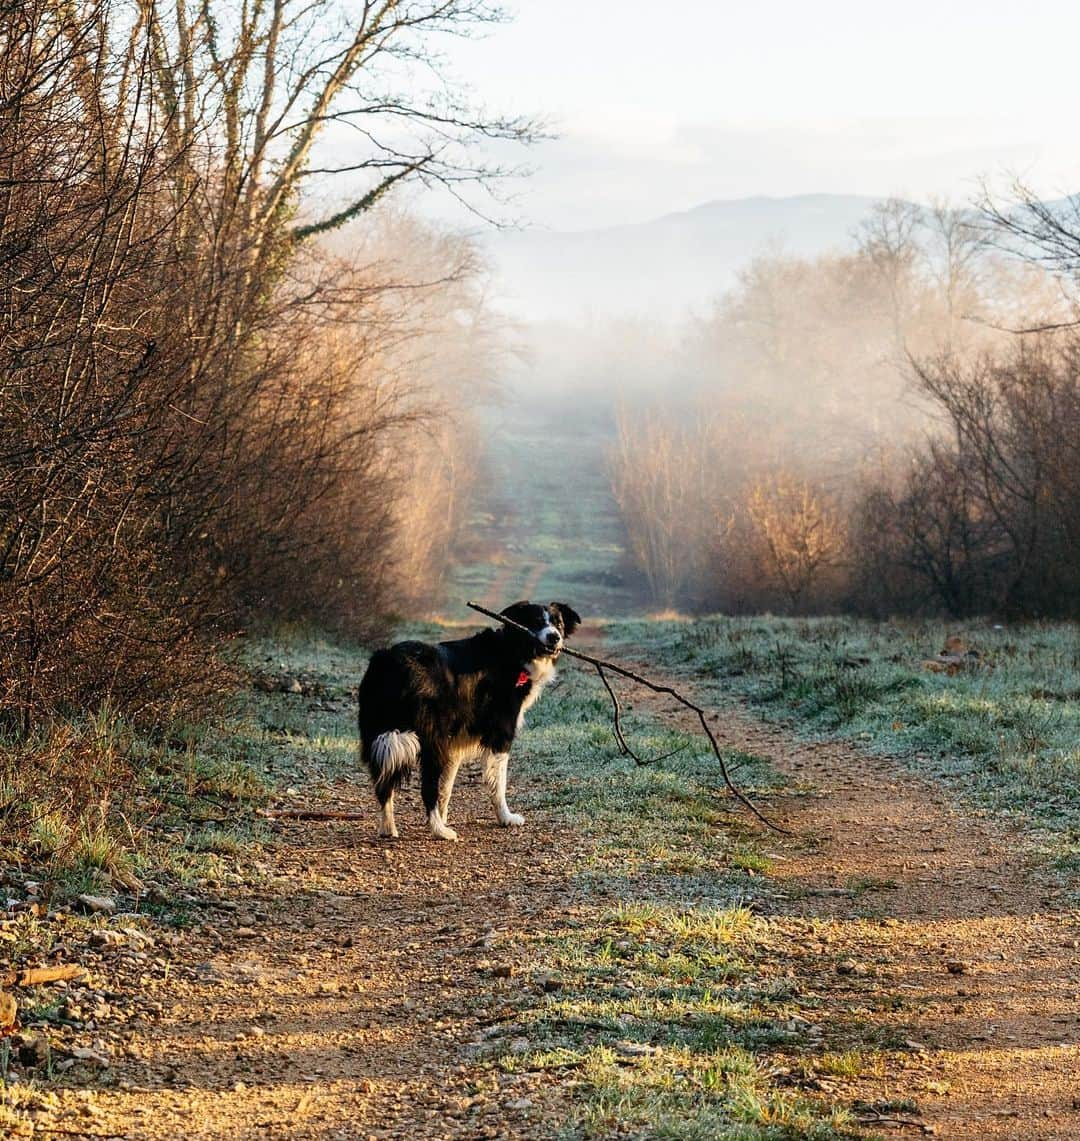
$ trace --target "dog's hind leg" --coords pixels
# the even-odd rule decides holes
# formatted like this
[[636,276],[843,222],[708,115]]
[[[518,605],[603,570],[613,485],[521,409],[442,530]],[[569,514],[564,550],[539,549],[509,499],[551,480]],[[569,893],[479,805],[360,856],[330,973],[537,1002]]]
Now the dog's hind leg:
[[506,799],[508,759],[508,752],[498,753],[487,752],[483,759],[483,778],[491,797],[499,824],[505,827],[524,825],[524,817],[509,810]]
[[396,789],[410,774],[420,752],[420,744],[417,735],[411,731],[390,730],[377,735],[369,748],[364,740],[361,744],[361,755],[366,761],[372,776],[373,788],[378,805],[378,836],[395,839],[398,835],[394,814],[394,797]]
[[394,807],[395,788],[391,787],[387,793],[377,792],[377,797],[379,804],[378,835],[385,838],[398,838],[398,833],[395,822]]

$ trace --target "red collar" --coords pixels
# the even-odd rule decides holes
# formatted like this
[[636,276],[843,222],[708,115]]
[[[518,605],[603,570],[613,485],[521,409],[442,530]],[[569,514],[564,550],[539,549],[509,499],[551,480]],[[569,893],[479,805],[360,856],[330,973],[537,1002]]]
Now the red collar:
[[521,669],[516,682],[516,688],[520,688],[528,685],[531,679],[527,671]]

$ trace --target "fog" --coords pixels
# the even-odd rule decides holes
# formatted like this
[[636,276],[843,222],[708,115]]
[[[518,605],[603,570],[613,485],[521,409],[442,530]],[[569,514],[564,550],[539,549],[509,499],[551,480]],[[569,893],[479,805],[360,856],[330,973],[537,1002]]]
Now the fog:
[[[939,563],[971,582],[995,577],[978,561],[1001,562],[1003,536],[985,535],[972,546],[967,531],[990,510],[1004,515],[1018,507],[989,504],[986,489],[973,488],[960,523],[916,502],[933,470],[977,471],[970,430],[950,398],[962,389],[1024,454],[1018,466],[1030,469],[1033,442],[1018,440],[1003,409],[1011,381],[985,379],[1018,345],[1010,327],[1055,322],[1072,313],[1059,279],[1011,251],[987,214],[972,208],[818,196],[716,203],[647,224],[579,234],[502,236],[492,242],[495,297],[515,318],[520,351],[507,376],[503,402],[521,416],[558,406],[575,445],[600,451],[626,535],[627,563],[653,604],[701,609],[881,610],[1001,606],[1003,585],[965,586],[970,602],[943,600]],[[891,520],[916,512],[884,560],[896,578],[868,570],[868,546],[883,524],[868,517],[889,502]]]

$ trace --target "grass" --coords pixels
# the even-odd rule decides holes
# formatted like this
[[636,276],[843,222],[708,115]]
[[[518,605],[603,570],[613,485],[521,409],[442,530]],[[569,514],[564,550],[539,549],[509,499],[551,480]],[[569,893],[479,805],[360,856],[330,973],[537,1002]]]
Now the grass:
[[[592,904],[586,916],[529,936],[515,935],[511,957],[532,972],[539,998],[519,1009],[489,1046],[491,1063],[512,1073],[549,1072],[572,1087],[578,1112],[563,1130],[568,1137],[640,1136],[674,1138],[840,1138],[854,1136],[856,1125],[843,1100],[822,1092],[821,1078],[837,1082],[878,1072],[883,1055],[903,1041],[873,1016],[866,986],[822,1012],[818,993],[792,978],[792,938],[770,920],[773,860],[731,811],[712,753],[700,738],[658,766],[638,766],[618,754],[611,736],[607,698],[591,674],[566,666],[564,679],[531,713],[521,747],[530,769],[545,775],[527,794],[534,806],[589,833],[592,851],[576,875]],[[672,734],[649,715],[628,711],[626,731],[647,752],[664,752],[686,739]],[[777,778],[761,758],[743,753],[725,758],[738,765],[744,786],[760,795],[777,787]],[[814,970],[822,977],[833,976],[836,948],[830,944]],[[887,993],[878,997],[890,1012]]]
[[[507,1071],[576,1070],[580,1115],[570,1131],[573,1136],[605,1137],[613,1134],[673,1138],[839,1138],[852,1136],[853,1120],[844,1106],[777,1084],[777,1062],[787,1047],[805,1048],[803,1026],[792,1021],[793,1001],[787,986],[763,984],[761,974],[766,971],[768,925],[742,906],[708,907],[642,903],[620,906],[583,930],[538,938],[541,959],[555,968],[563,984],[544,1006],[529,1011],[509,1033],[526,1035],[531,1047],[526,1053],[502,1052],[498,1063]],[[822,1052],[815,1063],[815,1073],[854,1077],[868,1069],[870,1051]]]
[[477,507],[468,529],[471,539],[450,576],[446,594],[456,615],[464,600],[491,598],[494,591],[501,606],[526,593],[537,599],[589,600],[589,616],[628,614],[637,607],[637,595],[628,579],[624,546],[624,531],[613,501],[602,448],[596,437],[612,430],[610,425],[585,424],[578,433],[557,410],[546,418],[538,410],[524,418],[504,411],[488,433],[488,464],[497,477],[484,480]]
[[[547,775],[541,792],[535,793],[533,803],[555,817],[587,825],[597,842],[585,874],[594,886],[629,882],[650,884],[669,893],[710,895],[718,873],[733,863],[736,868],[765,867],[768,861],[748,843],[740,843],[742,823],[729,806],[717,764],[705,740],[673,732],[651,718],[629,710],[624,718],[626,730],[643,756],[655,756],[681,749],[661,764],[640,766],[618,754],[612,735],[608,698],[592,674],[567,665],[558,689],[530,711],[526,745],[531,765]],[[741,765],[740,778],[746,788],[760,794],[777,786],[777,777],[760,758],[731,753],[724,759]]]
[[[241,689],[223,715],[202,724],[175,722],[155,731],[139,731],[105,707],[86,717],[56,724],[29,741],[0,741],[0,863],[21,867],[27,878],[44,879],[63,894],[106,880],[119,890],[146,876],[171,878],[183,883],[226,874],[227,866],[261,846],[267,831],[252,813],[274,791],[298,782],[323,781],[355,772],[355,738],[351,730],[353,693],[367,658],[359,647],[335,644],[310,631],[293,630],[244,640],[237,656],[238,669],[264,678],[267,674],[303,678],[303,694]],[[349,710],[348,729],[343,732],[342,713]]]
[[[694,677],[714,703],[740,697],[769,717],[787,719],[805,733],[847,737],[868,749],[905,758],[915,770],[946,780],[973,803],[999,814],[1008,812],[1052,834],[1054,849],[1063,859],[1076,849],[1080,831],[1080,632],[1074,623],[1038,623],[1004,626],[981,622],[910,621],[882,623],[849,619],[720,618],[617,622],[609,628],[609,641],[664,668]],[[958,635],[973,652],[954,675],[928,671],[922,663],[935,657],[949,635]]]

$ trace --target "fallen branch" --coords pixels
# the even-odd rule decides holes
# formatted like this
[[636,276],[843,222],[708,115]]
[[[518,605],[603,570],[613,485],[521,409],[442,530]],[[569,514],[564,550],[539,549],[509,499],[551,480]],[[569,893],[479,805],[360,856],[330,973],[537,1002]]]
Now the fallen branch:
[[271,819],[279,819],[315,821],[341,821],[364,820],[368,818],[369,813],[339,810],[285,809],[260,809],[255,813],[261,817]]
[[0,986],[7,987],[15,986],[28,987],[59,981],[66,981],[79,978],[86,974],[86,968],[73,964],[49,967],[27,968],[9,971],[0,976]]
[[[622,748],[625,744],[619,720],[620,711],[617,698],[604,674],[604,670],[620,675],[657,693],[668,695],[680,704],[696,714],[719,765],[724,782],[730,793],[754,815],[759,821],[772,830],[784,834],[792,834],[789,830],[771,821],[757,807],[733,782],[718,743],[708,723],[705,711],[669,685],[657,683],[633,671],[606,660],[563,646],[561,653],[592,665],[601,676],[615,707],[616,737]],[[538,641],[535,632],[515,621],[470,601],[468,607],[507,626],[517,629]]]
[[36,1132],[83,1138],[116,1139],[122,1139],[130,1137],[129,1133],[118,1133],[94,1132],[83,1129],[72,1129],[36,1124],[35,1128]]
[[621,720],[621,705],[614,689],[610,683],[602,667],[597,665],[596,670],[607,691],[612,702],[614,714],[613,725],[613,732],[622,755],[631,757],[640,767],[655,764],[685,750],[688,746],[687,742],[673,750],[649,760],[644,760],[630,747],[622,731]]
[[933,1129],[924,1122],[915,1119],[884,1115],[873,1113],[861,1113],[856,1111],[855,1116],[859,1123],[865,1125],[885,1125],[900,1128],[916,1128],[925,1133],[931,1133]]

